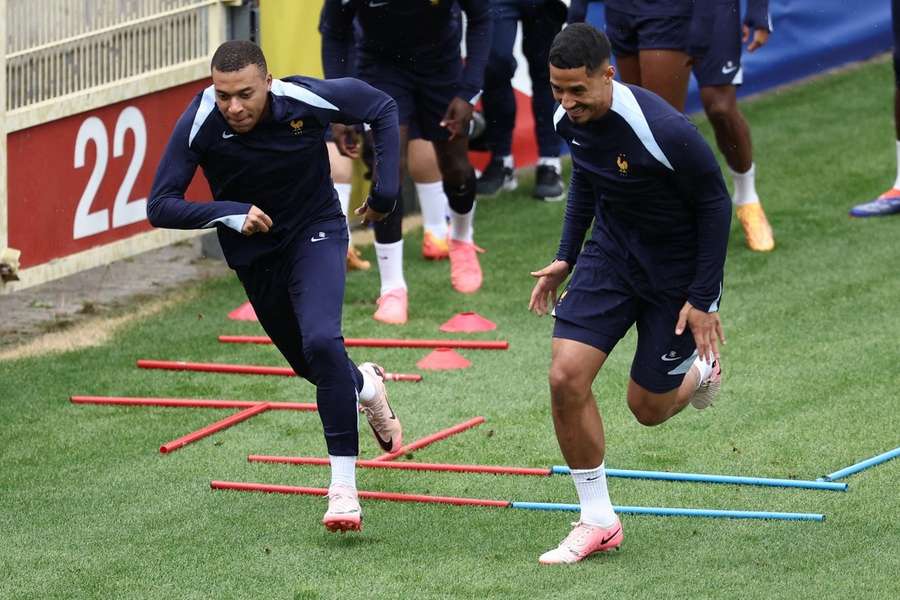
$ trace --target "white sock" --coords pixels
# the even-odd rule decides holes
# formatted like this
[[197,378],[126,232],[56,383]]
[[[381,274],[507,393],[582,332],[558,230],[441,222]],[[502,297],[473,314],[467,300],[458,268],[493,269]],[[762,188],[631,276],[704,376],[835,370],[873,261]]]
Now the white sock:
[[514,161],[514,159],[512,155],[508,155],[501,157],[503,162],[504,167],[508,168],[513,169],[515,168]]
[[381,280],[381,295],[391,290],[401,288],[406,290],[407,286],[403,274],[403,240],[388,244],[374,243]]
[[448,201],[441,181],[430,183],[414,183],[421,208],[424,229],[441,240],[447,236],[447,225],[446,216],[448,208]]
[[561,163],[559,157],[539,157],[537,162],[537,166],[552,166],[557,173],[561,173]]
[[468,213],[462,214],[455,212],[451,207],[449,210],[451,217],[451,226],[450,235],[451,239],[464,242],[473,243],[473,225],[476,203],[473,203],[473,207]]
[[755,163],[752,163],[750,169],[744,173],[737,173],[729,168],[734,184],[734,191],[733,202],[736,206],[760,202],[755,187]]
[[348,225],[348,233],[349,231],[349,221],[350,215],[348,214],[349,208],[350,197],[352,189],[352,184],[348,183],[335,183],[334,187],[337,193],[342,212],[347,219]]
[[349,486],[355,489],[356,485],[355,474],[356,456],[335,456],[329,454],[329,458],[331,467],[331,485],[339,484]]
[[358,393],[358,400],[365,402],[372,400],[376,396],[377,389],[372,380],[371,377],[366,370],[358,369],[363,379],[363,387]]
[[608,527],[615,523],[616,517],[609,497],[605,469],[605,461],[593,469],[571,469],[571,474],[574,480],[581,508],[581,515],[580,519],[582,522],[603,527]]
[[897,176],[894,183],[893,188],[896,189],[900,189],[900,140],[896,141],[897,161]]
[[712,364],[705,361],[698,356],[694,361],[693,366],[697,368],[700,375],[697,382],[697,387],[707,379],[708,379],[713,370]]

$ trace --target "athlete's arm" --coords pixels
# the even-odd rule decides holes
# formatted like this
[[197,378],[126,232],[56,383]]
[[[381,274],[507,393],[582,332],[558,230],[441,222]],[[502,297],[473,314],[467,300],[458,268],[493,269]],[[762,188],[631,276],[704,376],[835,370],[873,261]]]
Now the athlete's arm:
[[459,0],[460,4],[466,15],[466,58],[460,90],[456,95],[474,105],[480,96],[483,89],[484,74],[490,52],[492,33],[492,21],[490,3],[483,0]]
[[353,78],[326,80],[303,78],[310,89],[333,105],[332,109],[324,109],[323,118],[328,122],[335,122],[349,125],[368,124],[373,134],[375,160],[374,185],[367,204],[374,212],[385,214],[394,209],[400,191],[399,136],[398,113],[396,104],[391,97],[366,83]]
[[767,43],[770,34],[773,29],[771,18],[768,9],[768,0],[748,0],[747,5],[747,10],[743,21],[742,30],[742,42],[746,43],[750,42],[747,48],[749,52],[753,52],[760,47]]
[[200,161],[200,156],[190,144],[197,141],[190,137],[195,114],[197,101],[196,100],[177,122],[157,170],[148,200],[147,209],[148,220],[155,227],[178,229],[196,229],[213,227],[219,222],[241,233],[252,205],[248,203],[220,200],[202,203],[187,201],[184,196]]
[[595,202],[591,186],[579,167],[573,163],[573,169],[570,182],[561,238],[556,256],[557,260],[566,262],[572,268],[575,264],[583,244],[585,234],[590,227],[594,217]]
[[319,31],[322,37],[322,61],[325,79],[330,79],[354,75],[349,64],[350,48],[354,42],[353,33],[353,20],[356,8],[354,2],[343,2],[339,0],[326,0],[320,14]]

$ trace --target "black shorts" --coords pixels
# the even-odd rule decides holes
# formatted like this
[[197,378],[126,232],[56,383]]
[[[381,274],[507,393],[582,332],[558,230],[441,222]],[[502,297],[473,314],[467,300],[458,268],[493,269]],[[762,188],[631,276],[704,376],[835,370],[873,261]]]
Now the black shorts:
[[671,16],[644,17],[618,11],[607,7],[605,12],[606,30],[614,55],[636,55],[641,50],[655,49],[686,50],[691,21],[691,17]]
[[741,64],[742,41],[741,24],[738,4],[729,0],[724,2],[714,2],[713,26],[709,28],[710,37],[706,52],[702,56],[694,57],[693,72],[700,87],[723,85],[741,85],[743,76]]
[[688,329],[680,337],[674,333],[679,313],[687,299],[687,290],[671,290],[655,294],[653,303],[640,296],[602,259],[592,258],[579,261],[568,285],[556,304],[553,314],[556,318],[553,336],[576,341],[592,346],[608,354],[633,325],[637,324],[638,342],[631,369],[631,379],[653,393],[663,393],[678,388],[697,356],[694,338]]

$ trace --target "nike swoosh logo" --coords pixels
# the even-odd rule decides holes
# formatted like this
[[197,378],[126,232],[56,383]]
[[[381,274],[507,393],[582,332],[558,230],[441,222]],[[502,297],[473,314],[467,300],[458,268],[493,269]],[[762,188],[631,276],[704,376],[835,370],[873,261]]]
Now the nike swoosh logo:
[[586,481],[594,481],[600,478],[599,474],[598,476],[593,477],[589,478],[586,478]]
[[572,142],[573,145],[581,146],[583,144],[580,144],[577,140],[573,139]]
[[738,67],[737,66],[733,66],[731,67],[723,67],[721,71],[724,74],[729,74],[734,71],[738,69]]
[[681,358],[683,357],[677,356],[671,357],[667,354],[660,356],[661,361],[662,360],[668,362],[674,361],[683,359]]
[[601,541],[601,545],[605,544],[612,540],[615,536],[619,534],[621,530],[621,527],[619,527],[612,534],[607,537],[602,539]]
[[230,134],[226,132],[223,131],[222,134],[222,138],[224,139],[228,139],[234,136],[236,134]]
[[387,441],[383,440],[377,431],[372,427],[373,434],[374,434],[379,444],[384,451],[390,452],[392,448],[392,438],[388,439]]
[[311,237],[310,240],[313,243],[321,241],[328,239],[326,235],[325,237]]

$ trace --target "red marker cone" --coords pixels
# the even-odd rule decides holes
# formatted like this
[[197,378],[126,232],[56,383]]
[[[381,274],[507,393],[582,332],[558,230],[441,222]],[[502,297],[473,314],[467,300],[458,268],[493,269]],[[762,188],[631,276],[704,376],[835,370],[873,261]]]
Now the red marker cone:
[[496,324],[474,312],[463,312],[456,315],[446,322],[440,327],[440,331],[447,332],[475,332],[488,331],[496,329]]
[[450,348],[437,348],[415,364],[421,369],[432,370],[446,370],[467,368],[471,366],[471,362]]
[[258,321],[257,315],[250,302],[246,302],[228,314],[228,318],[233,320],[252,321]]

